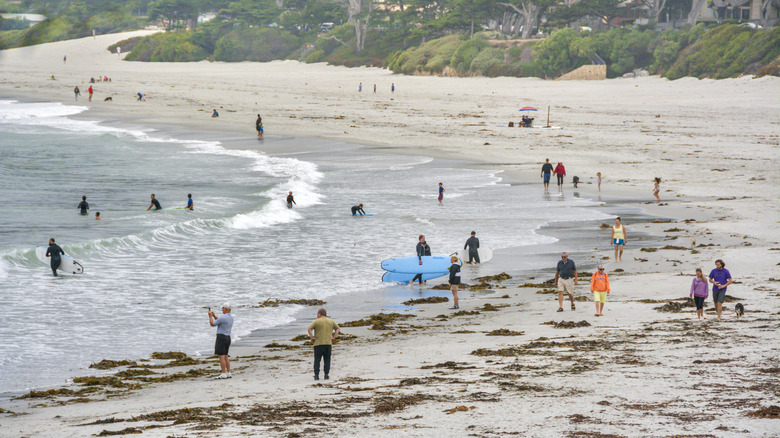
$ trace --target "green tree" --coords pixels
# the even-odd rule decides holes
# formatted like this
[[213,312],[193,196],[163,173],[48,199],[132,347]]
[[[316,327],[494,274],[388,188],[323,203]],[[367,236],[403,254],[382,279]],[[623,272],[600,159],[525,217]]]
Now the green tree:
[[199,12],[198,6],[196,0],[157,0],[148,4],[149,18],[153,20],[160,19],[164,26],[169,29],[188,20],[192,20],[197,19]]

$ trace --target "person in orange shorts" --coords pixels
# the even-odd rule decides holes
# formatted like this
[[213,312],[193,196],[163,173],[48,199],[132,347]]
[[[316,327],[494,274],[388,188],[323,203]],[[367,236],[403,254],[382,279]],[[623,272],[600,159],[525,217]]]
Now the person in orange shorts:
[[595,316],[603,316],[603,309],[606,302],[607,295],[610,291],[609,281],[608,276],[605,271],[604,266],[600,265],[597,272],[594,272],[591,279],[591,284],[590,288],[593,293],[596,310]]

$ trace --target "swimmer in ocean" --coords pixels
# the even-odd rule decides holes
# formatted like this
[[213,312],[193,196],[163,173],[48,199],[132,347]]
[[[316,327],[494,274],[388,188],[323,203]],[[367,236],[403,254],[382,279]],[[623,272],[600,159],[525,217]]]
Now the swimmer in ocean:
[[156,199],[155,194],[151,194],[151,201],[150,206],[145,210],[148,211],[154,207],[156,211],[161,209],[161,206],[158,200]]
[[293,204],[297,204],[294,199],[292,190],[290,191],[287,198],[286,197],[287,207],[289,208],[293,208]]

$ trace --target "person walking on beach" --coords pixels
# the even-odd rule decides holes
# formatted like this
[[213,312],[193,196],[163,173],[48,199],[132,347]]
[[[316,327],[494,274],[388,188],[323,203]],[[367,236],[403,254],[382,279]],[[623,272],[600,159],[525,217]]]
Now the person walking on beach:
[[377,89],[377,85],[375,84],[373,84],[373,93],[376,94]]
[[458,262],[458,258],[455,254],[450,258],[452,265],[448,268],[449,272],[449,284],[453,297],[453,301],[454,305],[449,309],[459,309],[458,289],[461,282],[461,267]]
[[297,205],[297,204],[294,199],[292,190],[291,192],[290,190],[286,199],[287,207],[291,209],[292,207],[293,209],[293,204]]
[[92,86],[90,85],[88,89],[88,101],[91,102],[92,100],[93,95],[94,91]]
[[[431,250],[425,239],[425,235],[420,235],[418,238],[418,243],[416,247],[416,252],[420,266],[423,264],[422,257],[425,256],[431,256]],[[413,285],[414,281],[418,280],[420,285],[423,285],[422,273],[419,273],[413,277],[413,278],[410,282],[410,286]]]
[[194,201],[192,200],[192,196],[193,195],[189,194],[187,196],[187,204],[185,208],[191,211],[194,211]]
[[699,320],[704,319],[704,313],[703,309],[704,303],[708,295],[708,288],[707,281],[703,276],[702,268],[697,268],[695,277],[693,280],[691,285],[689,298],[693,298],[696,306],[696,313]]
[[617,217],[615,220],[615,226],[611,227],[611,242],[614,246],[615,254],[615,261],[622,260],[623,248],[626,242],[627,236],[625,228],[621,222],[621,218]]
[[67,58],[66,54],[63,58],[63,62],[64,64],[67,62]]
[[555,167],[554,172],[556,174],[559,191],[562,191],[563,181],[564,183],[564,178],[566,174],[565,169],[562,163],[563,162],[558,162],[557,166]]
[[357,91],[362,92],[363,85],[361,81],[359,84],[359,90]]
[[362,203],[354,207],[353,205],[351,208],[352,216],[356,216],[358,214],[361,216],[365,215],[365,211],[363,209],[363,205]]
[[601,181],[602,179],[601,172],[597,172],[597,176],[598,192],[602,191],[601,190]]
[[441,205],[443,199],[443,195],[445,190],[443,187],[443,185],[440,181],[438,191],[438,201]]
[[210,309],[208,310],[209,324],[213,327],[217,327],[217,331],[215,345],[215,353],[219,358],[221,370],[221,375],[215,378],[220,379],[225,379],[232,378],[231,369],[228,353],[231,342],[231,331],[234,320],[231,314],[231,305],[226,303],[222,305],[222,314],[219,318]]
[[391,83],[391,93],[394,93],[395,89],[395,84],[393,83]]
[[317,317],[308,327],[308,334],[313,345],[314,353],[314,380],[319,380],[320,362],[323,361],[324,380],[328,380],[330,369],[332,348],[332,344],[336,339],[340,332],[339,326],[331,319],[327,315],[326,309],[320,308],[317,313]]
[[729,271],[725,269],[725,264],[722,259],[717,259],[715,263],[716,268],[711,271],[709,275],[709,280],[713,285],[712,291],[713,295],[713,299],[717,315],[717,320],[721,322],[722,307],[726,294],[727,287],[733,283],[732,277]]
[[549,158],[547,158],[544,163],[541,170],[541,175],[540,175],[543,179],[545,192],[548,192],[549,188],[549,184],[552,172],[553,172],[553,165],[549,162]]
[[151,194],[151,202],[149,206],[146,210],[147,211],[149,211],[153,206],[155,210],[160,210],[161,208],[161,206],[158,200],[156,199],[155,194]]
[[258,135],[258,136],[261,140],[263,137],[264,131],[263,127],[262,118],[260,114],[257,115],[256,124],[256,128]]
[[464,245],[464,249],[468,248],[469,260],[468,262],[473,265],[481,262],[480,261],[478,252],[479,244],[479,240],[476,236],[476,232],[472,230],[470,239],[469,237]]
[[653,194],[656,198],[659,203],[660,201],[660,195],[659,197],[661,178],[659,177],[655,177],[654,180],[654,185]]
[[597,272],[594,272],[591,279],[590,288],[594,296],[594,300],[596,308],[595,316],[603,316],[603,311],[607,296],[609,294],[610,290],[608,275],[606,274],[604,266],[600,265]]
[[563,252],[561,258],[557,265],[554,284],[558,291],[558,297],[559,305],[558,312],[563,312],[563,292],[567,293],[571,302],[571,311],[575,310],[574,294],[574,287],[578,283],[576,266],[573,260],[569,259],[567,253]]
[[82,215],[86,215],[88,213],[89,205],[86,200],[86,196],[82,196],[82,201],[78,204],[77,208],[80,210],[80,214]]
[[80,91],[78,86],[77,85],[74,89],[75,100],[78,101],[78,98],[80,94]]
[[49,238],[49,245],[46,252],[46,257],[50,257],[50,266],[55,277],[58,276],[57,270],[61,263],[61,259],[60,255],[64,255],[65,254],[61,247],[56,244],[54,238]]

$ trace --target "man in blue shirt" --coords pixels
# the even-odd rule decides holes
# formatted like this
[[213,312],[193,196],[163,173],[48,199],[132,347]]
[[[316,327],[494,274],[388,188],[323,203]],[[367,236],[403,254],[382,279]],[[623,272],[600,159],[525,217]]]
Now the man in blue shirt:
[[231,333],[233,322],[233,318],[230,312],[232,307],[228,304],[223,304],[222,309],[223,315],[217,318],[214,312],[208,311],[210,325],[217,328],[217,332],[215,346],[215,354],[219,356],[221,371],[221,375],[216,379],[225,379],[232,378],[228,353],[231,342]]
[[725,263],[720,259],[715,261],[716,268],[711,271],[708,278],[713,285],[712,290],[714,303],[717,314],[717,320],[721,321],[722,305],[725,300],[726,291],[728,285],[732,284],[733,280],[729,271],[725,269]]
[[571,304],[571,310],[575,310],[574,295],[574,286],[577,285],[577,273],[576,266],[573,260],[568,259],[568,255],[564,252],[561,257],[561,260],[558,262],[555,277],[554,284],[558,291],[559,308],[557,312],[563,312],[563,293],[566,292],[570,298]]

